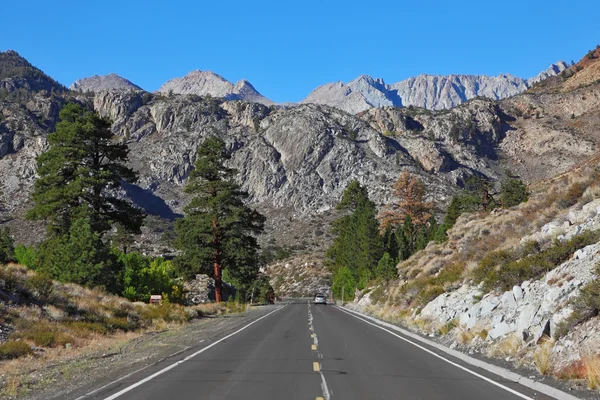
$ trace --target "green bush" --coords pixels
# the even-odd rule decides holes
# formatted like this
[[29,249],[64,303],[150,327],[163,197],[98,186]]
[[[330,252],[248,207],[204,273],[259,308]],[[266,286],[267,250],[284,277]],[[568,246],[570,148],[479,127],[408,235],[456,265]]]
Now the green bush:
[[117,251],[118,259],[123,266],[123,271],[121,280],[121,284],[123,288],[121,294],[130,300],[137,301],[148,302],[151,295],[165,294],[169,301],[176,302],[181,302],[181,297],[182,289],[176,281],[176,271],[172,262],[159,257],[154,259],[135,253],[125,254]]
[[26,246],[20,244],[15,247],[15,258],[18,263],[26,266],[31,269],[35,270],[37,266],[38,254],[35,248]]
[[343,289],[344,295],[343,301],[352,301],[354,298],[354,291],[356,287],[356,282],[354,276],[348,267],[341,267],[334,273],[333,278],[333,283],[331,289],[335,298],[340,300],[342,297],[342,287]]
[[508,178],[501,183],[501,187],[500,192],[501,203],[503,207],[508,208],[515,206],[519,204],[527,201],[529,196],[527,188],[523,181],[516,179],[512,178]]
[[600,264],[596,268],[595,273],[596,277],[582,288],[579,295],[570,302],[573,309],[572,314],[556,328],[554,335],[556,339],[557,339],[567,334],[570,330],[579,325],[600,314]]
[[532,254],[517,259],[519,252],[502,251],[489,253],[480,262],[478,266],[473,272],[473,278],[478,282],[483,282],[485,291],[490,291],[496,289],[505,291],[527,280],[538,279],[544,274],[566,261],[579,249],[595,243],[600,239],[600,231],[587,231],[566,241],[556,241],[548,248]]
[[392,258],[388,252],[385,252],[381,259],[379,261],[376,267],[375,272],[375,276],[378,280],[382,280],[386,282],[393,280],[398,278],[398,273],[396,268],[397,262],[394,258]]
[[68,343],[73,343],[73,337],[65,333],[56,330],[51,326],[47,324],[38,323],[29,326],[21,330],[14,332],[9,336],[12,338],[17,338],[29,340],[33,342],[38,346],[47,347],[52,347],[63,346]]
[[11,340],[6,342],[7,343],[0,344],[0,360],[5,360],[17,358],[28,355],[33,353],[31,347],[26,343],[22,341],[15,341]]

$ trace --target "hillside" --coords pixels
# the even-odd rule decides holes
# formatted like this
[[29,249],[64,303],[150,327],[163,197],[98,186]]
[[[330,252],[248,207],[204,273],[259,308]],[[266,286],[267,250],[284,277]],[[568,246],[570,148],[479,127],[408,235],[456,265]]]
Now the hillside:
[[426,248],[396,266],[400,279],[389,284],[376,284],[357,294],[351,306],[433,337],[447,346],[484,357],[502,359],[515,368],[536,371],[553,379],[571,379],[570,387],[598,389],[600,357],[597,350],[600,343],[598,309],[600,290],[600,177],[598,170],[597,142],[600,135],[598,115],[599,75],[597,49],[563,74],[540,83],[527,92],[502,102],[500,107],[516,116],[509,133],[499,146],[516,145],[508,156],[513,157],[521,152],[513,167],[530,178],[530,196],[527,202],[511,208],[463,214],[448,234],[448,240],[441,243],[430,242]]

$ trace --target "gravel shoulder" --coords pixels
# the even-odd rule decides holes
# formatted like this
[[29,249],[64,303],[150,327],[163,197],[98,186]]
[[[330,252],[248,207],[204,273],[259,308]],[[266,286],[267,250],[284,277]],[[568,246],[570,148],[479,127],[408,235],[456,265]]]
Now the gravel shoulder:
[[273,310],[277,306],[250,307],[245,313],[207,317],[179,326],[174,326],[162,331],[145,333],[134,338],[122,337],[102,345],[92,351],[52,365],[47,365],[41,368],[23,371],[21,384],[22,388],[14,398],[31,400],[44,399],[77,399],[116,380],[135,371],[148,367],[177,354],[200,348]]

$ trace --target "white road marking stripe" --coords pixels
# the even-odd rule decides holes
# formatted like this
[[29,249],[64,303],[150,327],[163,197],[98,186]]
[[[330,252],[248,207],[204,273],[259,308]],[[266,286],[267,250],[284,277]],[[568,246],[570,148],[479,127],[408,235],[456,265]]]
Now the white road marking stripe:
[[280,310],[286,306],[282,306],[255,320],[236,331],[203,348],[189,356],[161,370],[114,394],[104,399],[105,400],[113,400],[160,375],[191,359],[227,339],[244,330],[250,326],[276,312]]
[[491,379],[477,373],[461,365],[451,361],[428,349],[391,331],[385,328],[353,314],[336,306],[335,308],[347,314],[368,324],[387,332],[396,337],[438,358],[471,374],[490,383],[503,389],[519,397],[528,400],[534,400],[534,399],[523,394],[499,383]]

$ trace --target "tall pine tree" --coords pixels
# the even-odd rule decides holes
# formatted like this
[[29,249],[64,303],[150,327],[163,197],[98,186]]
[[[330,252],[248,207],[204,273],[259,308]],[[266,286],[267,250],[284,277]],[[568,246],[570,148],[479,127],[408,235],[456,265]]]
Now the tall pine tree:
[[59,113],[60,122],[56,125],[56,131],[48,136],[49,150],[37,157],[37,171],[40,177],[36,180],[32,197],[35,206],[26,214],[28,219],[43,219],[48,221],[48,230],[51,235],[68,235],[71,225],[77,218],[88,218],[92,231],[101,235],[112,228],[113,224],[118,223],[130,232],[139,232],[145,214],[125,200],[118,198],[115,193],[121,186],[122,181],[133,183],[137,178],[135,172],[126,166],[128,151],[126,144],[114,143],[109,121],[77,104],[69,103]]
[[354,280],[360,284],[366,284],[370,278],[374,275],[377,264],[384,252],[384,240],[379,234],[379,227],[377,222],[375,205],[369,200],[367,190],[356,181],[352,181],[345,191],[337,209],[346,213],[334,222],[333,232],[336,236],[332,245],[328,250],[326,254],[329,267],[334,273],[334,277],[343,267],[354,274]]
[[198,273],[208,273],[215,281],[215,301],[220,302],[222,298],[222,272],[225,268],[231,276],[244,285],[249,285],[258,273],[258,246],[256,236],[263,231],[265,218],[261,214],[245,205],[244,200],[248,196],[234,180],[236,171],[223,165],[229,157],[224,143],[221,139],[213,136],[206,139],[199,147],[195,168],[190,175],[185,191],[194,197],[184,209],[186,216],[176,221],[177,246],[183,253],[175,260],[178,267],[188,278]]

